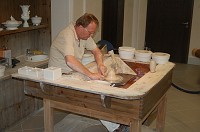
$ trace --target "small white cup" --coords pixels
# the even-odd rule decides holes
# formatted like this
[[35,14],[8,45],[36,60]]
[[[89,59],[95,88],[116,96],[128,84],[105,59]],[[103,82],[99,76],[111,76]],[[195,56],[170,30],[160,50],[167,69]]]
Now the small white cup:
[[157,65],[155,61],[153,60],[151,60],[150,63],[150,72],[154,73],[155,71],[156,73],[156,65]]

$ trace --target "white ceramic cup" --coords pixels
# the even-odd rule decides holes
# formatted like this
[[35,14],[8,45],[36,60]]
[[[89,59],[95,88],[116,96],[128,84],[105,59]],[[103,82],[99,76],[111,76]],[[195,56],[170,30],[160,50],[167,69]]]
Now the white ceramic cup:
[[150,72],[154,73],[155,71],[156,73],[156,65],[157,65],[155,61],[153,60],[151,60],[150,63]]

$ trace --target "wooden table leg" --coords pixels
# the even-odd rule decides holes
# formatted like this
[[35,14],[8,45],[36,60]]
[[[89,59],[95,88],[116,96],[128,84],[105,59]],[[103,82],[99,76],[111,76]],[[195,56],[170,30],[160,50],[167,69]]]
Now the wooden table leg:
[[141,125],[142,127],[141,121],[137,120],[133,120],[130,124],[130,132],[141,132]]
[[166,111],[166,107],[167,97],[165,96],[161,101],[159,105],[158,106],[158,110],[157,117],[156,126],[157,132],[164,132],[165,121]]
[[54,131],[53,116],[53,108],[51,108],[50,103],[51,103],[50,100],[46,99],[43,100],[44,104],[44,130],[45,128],[44,132],[53,132]]

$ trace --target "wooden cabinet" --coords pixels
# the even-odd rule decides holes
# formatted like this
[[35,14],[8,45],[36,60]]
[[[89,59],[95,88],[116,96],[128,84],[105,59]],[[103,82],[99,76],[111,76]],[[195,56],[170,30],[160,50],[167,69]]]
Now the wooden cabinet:
[[[16,57],[25,54],[26,49],[41,50],[48,53],[50,48],[51,42],[51,0],[2,0],[0,6],[0,24],[10,19],[11,15],[18,21],[23,21],[21,18],[22,11],[20,5],[30,5],[29,9],[30,11],[30,18],[34,16],[36,15],[42,17],[41,25],[37,26],[33,26],[31,19],[28,19],[29,27],[24,27],[23,28],[21,24],[18,29],[14,30],[6,30],[3,24],[0,25],[4,30],[0,32],[0,47],[4,46],[11,50],[12,57]],[[4,131],[8,127],[19,121],[31,113],[38,109],[42,107],[42,100],[29,96],[25,96],[23,88],[23,82],[18,80],[14,80],[11,78],[7,78],[5,79],[0,79],[0,131]]]
[[20,6],[21,5],[30,5],[29,9],[30,11],[30,18],[32,17],[37,15],[38,16],[42,17],[42,20],[41,25],[37,26],[33,26],[31,19],[28,20],[29,26],[30,27],[23,27],[21,24],[17,30],[6,30],[6,27],[2,24],[1,23],[1,28],[4,28],[4,30],[0,32],[0,47],[5,46],[10,49],[11,49],[12,53],[12,57],[15,57],[24,54],[27,48],[37,50],[42,50],[48,53],[51,42],[51,0],[5,0],[1,2],[0,7],[0,22],[2,23],[8,20],[10,19],[11,15],[16,19],[16,20],[24,22],[21,18],[22,10]]

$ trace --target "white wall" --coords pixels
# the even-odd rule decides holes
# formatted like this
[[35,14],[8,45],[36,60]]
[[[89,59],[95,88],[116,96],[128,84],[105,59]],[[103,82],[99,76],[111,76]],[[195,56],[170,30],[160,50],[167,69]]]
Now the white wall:
[[132,38],[133,34],[132,30],[133,28],[133,20],[134,22],[133,18],[134,10],[133,11],[134,7],[133,9],[134,5],[134,1],[132,0],[125,0],[124,7],[125,8],[124,13],[124,22],[123,37],[123,46],[131,46],[135,47],[134,42],[132,42]]
[[195,64],[200,65],[200,59],[196,57],[192,56],[192,54],[191,54],[193,49],[196,48],[200,48],[200,25],[199,27],[200,21],[200,1],[198,0],[194,0],[194,8],[193,13],[192,28],[191,32],[190,45],[189,52],[188,63],[191,64]]
[[68,11],[69,0],[51,0],[51,20],[52,26],[51,24],[52,36],[52,41],[60,31],[61,30],[69,23],[69,9]]
[[144,49],[145,35],[146,19],[147,1],[148,0],[125,0],[124,16],[124,20],[123,45],[126,46],[131,46],[137,49]]
[[99,21],[100,24],[98,29],[94,37],[94,39],[97,43],[101,38],[101,24],[102,20],[101,16],[102,6],[102,0],[73,0],[74,4],[73,5],[73,16],[74,20],[73,18],[74,21],[82,15],[87,12],[87,13],[91,13],[95,15]]
[[[59,31],[66,26],[69,22],[74,21],[79,17],[85,13],[85,12],[92,13],[98,18],[100,23],[101,23],[102,19],[101,17],[102,5],[102,0],[52,0],[52,40],[53,40]],[[123,44],[126,46],[131,46],[136,48],[137,49],[143,49],[145,40],[145,36],[146,16],[147,4],[147,0],[125,0],[125,6],[124,25],[124,29]],[[199,27],[200,19],[200,1],[198,0],[194,0],[194,5],[193,20],[192,27],[190,44],[189,53],[189,58],[188,63],[191,64],[200,64],[200,59],[192,56],[191,52],[193,48],[200,48],[199,40],[200,36],[200,25]],[[101,24],[99,28],[99,29],[94,37],[94,39],[96,42],[101,39]]]

